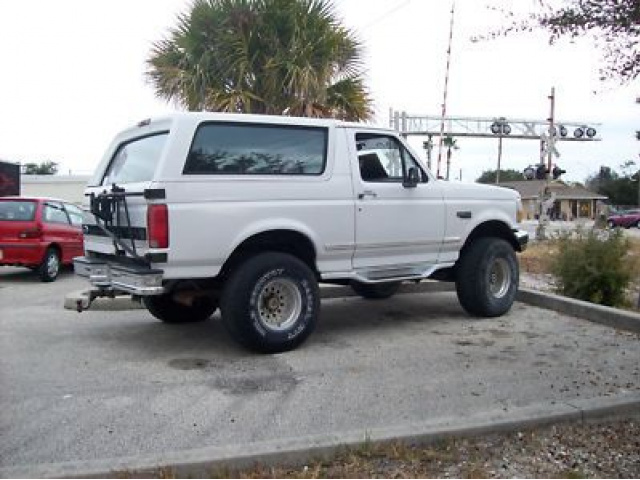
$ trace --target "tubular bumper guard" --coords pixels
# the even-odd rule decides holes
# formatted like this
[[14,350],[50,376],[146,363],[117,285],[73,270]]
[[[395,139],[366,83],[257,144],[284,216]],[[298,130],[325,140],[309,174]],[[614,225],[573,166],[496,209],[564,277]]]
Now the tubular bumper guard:
[[142,296],[158,295],[164,293],[164,287],[162,286],[163,270],[140,266],[122,265],[84,257],[77,257],[73,259],[75,273],[80,276],[87,277],[92,285],[101,290],[114,290],[126,292],[133,295]]

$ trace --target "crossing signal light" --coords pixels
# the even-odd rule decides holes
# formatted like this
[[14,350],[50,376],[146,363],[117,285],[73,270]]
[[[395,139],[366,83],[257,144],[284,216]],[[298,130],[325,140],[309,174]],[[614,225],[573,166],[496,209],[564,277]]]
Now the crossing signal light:
[[536,169],[535,175],[535,179],[542,180],[546,179],[546,176],[548,172],[546,166],[543,164],[539,164]]
[[557,180],[562,174],[566,173],[566,170],[559,168],[561,167],[555,166],[552,171],[552,175],[554,180]]

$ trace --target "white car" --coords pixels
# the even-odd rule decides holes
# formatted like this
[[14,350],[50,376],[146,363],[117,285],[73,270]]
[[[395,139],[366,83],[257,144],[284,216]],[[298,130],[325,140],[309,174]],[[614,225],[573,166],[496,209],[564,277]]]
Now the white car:
[[155,120],[145,120],[115,136],[86,191],[87,205],[96,222],[84,225],[85,256],[75,259],[76,273],[89,278],[92,285],[90,298],[124,292],[140,297],[151,314],[163,321],[173,323],[205,320],[219,307],[225,325],[236,340],[254,350],[274,353],[299,346],[313,330],[320,312],[318,283],[350,285],[363,297],[377,299],[392,296],[402,282],[433,278],[455,282],[461,304],[471,315],[496,316],[508,312],[515,298],[519,274],[516,254],[527,244],[528,234],[518,228],[517,218],[521,203],[517,193],[505,188],[444,182],[435,179],[396,131],[334,120],[213,113],[182,113]]

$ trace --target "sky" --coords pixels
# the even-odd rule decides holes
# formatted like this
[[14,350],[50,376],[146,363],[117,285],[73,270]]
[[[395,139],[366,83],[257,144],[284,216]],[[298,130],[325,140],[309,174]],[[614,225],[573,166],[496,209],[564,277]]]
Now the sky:
[[[187,11],[191,0],[0,0],[0,159],[25,163],[51,160],[60,163],[60,173],[91,174],[115,133],[145,118],[162,115],[175,110],[175,106],[157,98],[143,75],[152,43],[162,38],[175,23],[177,14]],[[598,81],[599,56],[589,39],[564,40],[550,47],[543,31],[488,41],[472,42],[470,37],[493,30],[506,22],[501,14],[487,7],[499,6],[518,11],[537,5],[537,0],[456,0],[447,107],[448,116],[497,117],[543,120],[549,116],[549,93],[554,86],[556,95],[556,120],[601,124],[597,128],[601,142],[560,142],[558,164],[567,171],[566,180],[581,181],[604,165],[617,169],[627,160],[639,162],[640,143],[635,138],[635,131],[640,129],[639,80],[626,86]],[[442,101],[451,5],[449,0],[334,0],[338,15],[363,43],[367,83],[373,98],[377,124],[389,125],[389,109],[420,115],[440,115]],[[498,145],[495,139],[460,138],[452,159],[452,178],[473,182],[484,170],[496,168]],[[503,143],[502,168],[522,169],[538,161],[539,145],[536,141],[507,139]],[[409,139],[423,157],[422,137]]]

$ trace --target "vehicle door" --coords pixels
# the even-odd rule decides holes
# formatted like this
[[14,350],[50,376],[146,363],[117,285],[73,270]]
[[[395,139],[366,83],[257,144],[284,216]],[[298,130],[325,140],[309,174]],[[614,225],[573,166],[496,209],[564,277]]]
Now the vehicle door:
[[84,216],[83,212],[80,208],[73,204],[65,203],[64,206],[74,231],[73,240],[69,247],[69,253],[72,258],[84,255],[83,240],[83,235],[82,228],[84,221]]
[[[410,275],[426,271],[437,262],[445,230],[445,212],[442,190],[438,183],[415,158],[403,142],[395,135],[385,132],[351,130],[352,165],[356,200],[356,246],[353,262],[354,269],[395,270],[395,276]],[[414,181],[409,180],[410,174],[414,175]]]
[[63,263],[70,262],[73,257],[71,253],[74,249],[73,245],[78,242],[78,237],[81,233],[79,233],[77,228],[73,226],[63,206],[62,202],[50,201],[45,201],[42,212],[43,234],[43,241],[49,244],[56,243],[62,248],[61,259]]

